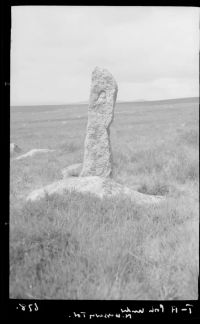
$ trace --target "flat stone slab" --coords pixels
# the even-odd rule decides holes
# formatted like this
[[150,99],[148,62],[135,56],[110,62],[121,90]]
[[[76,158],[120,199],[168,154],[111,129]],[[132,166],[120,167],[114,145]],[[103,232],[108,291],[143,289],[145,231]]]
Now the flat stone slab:
[[24,154],[19,156],[16,158],[15,159],[15,160],[19,160],[24,158],[31,157],[36,154],[41,153],[43,153],[52,152],[56,150],[46,149],[33,149]]
[[164,200],[164,197],[160,196],[146,195],[138,192],[128,187],[122,185],[118,183],[111,179],[102,178],[97,176],[91,176],[89,177],[71,177],[58,181],[39,189],[35,190],[29,194],[26,200],[29,201],[36,201],[40,199],[45,197],[46,194],[50,195],[55,194],[64,194],[65,190],[70,191],[76,191],[82,193],[89,193],[94,195],[100,198],[106,197],[110,197],[119,195],[128,197],[137,204],[141,205],[148,204],[157,204]]

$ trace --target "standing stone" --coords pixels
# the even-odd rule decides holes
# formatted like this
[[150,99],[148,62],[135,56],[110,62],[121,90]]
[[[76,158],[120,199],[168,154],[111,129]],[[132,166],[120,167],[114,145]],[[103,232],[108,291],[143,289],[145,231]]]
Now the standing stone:
[[105,69],[103,69],[96,67],[92,74],[92,80],[90,96],[90,101],[88,109],[88,117],[87,132],[85,140],[85,145],[83,167],[80,175],[81,177],[92,176],[108,177],[112,175],[112,154],[110,140],[110,131],[109,129],[114,117],[114,108],[117,96],[118,88],[117,84],[110,72]]

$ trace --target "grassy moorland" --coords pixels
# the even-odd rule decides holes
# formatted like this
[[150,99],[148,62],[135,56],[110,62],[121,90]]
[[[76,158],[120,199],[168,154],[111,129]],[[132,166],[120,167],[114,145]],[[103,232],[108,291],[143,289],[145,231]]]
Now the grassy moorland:
[[71,164],[81,162],[83,155],[83,146],[87,121],[87,105],[28,107],[11,107],[11,141],[19,145],[24,153],[34,148],[45,148],[56,149],[54,153],[40,154],[21,160],[15,160],[11,156],[10,169],[10,298],[58,299],[101,299],[170,300],[188,299],[193,300],[198,298],[199,251],[199,221],[198,217],[199,205],[199,155],[198,100],[177,100],[154,103],[121,103],[116,106],[115,118],[111,128],[111,137],[114,161],[114,177],[118,182],[135,187],[139,192],[165,196],[167,200],[157,207],[138,207],[126,198],[101,200],[93,196],[68,191],[64,196],[47,196],[38,202],[25,202],[25,198],[31,191],[61,178],[61,169]]

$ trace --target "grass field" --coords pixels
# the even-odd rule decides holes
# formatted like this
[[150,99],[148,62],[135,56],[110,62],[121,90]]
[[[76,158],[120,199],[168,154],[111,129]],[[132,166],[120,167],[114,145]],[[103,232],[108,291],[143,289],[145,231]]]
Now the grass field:
[[114,162],[114,178],[120,183],[135,187],[139,192],[166,196],[166,200],[158,207],[137,207],[127,198],[118,199],[114,198],[101,200],[93,196],[68,191],[64,196],[47,196],[38,202],[25,202],[25,198],[31,191],[61,178],[61,170],[71,164],[83,161],[83,147],[87,122],[87,105],[46,106],[36,107],[11,107],[11,140],[21,147],[24,153],[34,148],[44,148],[55,149],[55,152],[40,154],[21,160],[15,160],[11,156],[10,167],[10,298],[57,299],[118,299],[153,300],[178,300],[183,299],[194,300],[198,298],[199,252],[199,156],[198,99],[189,99],[158,102],[120,103],[116,105],[114,122],[111,127],[111,139]]

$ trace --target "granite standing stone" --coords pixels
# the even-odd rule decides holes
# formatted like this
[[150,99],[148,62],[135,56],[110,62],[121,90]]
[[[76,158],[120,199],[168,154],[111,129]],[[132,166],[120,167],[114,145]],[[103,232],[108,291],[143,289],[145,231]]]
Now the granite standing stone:
[[83,167],[80,175],[81,177],[92,176],[99,176],[104,178],[112,176],[112,154],[110,140],[110,126],[113,120],[114,114],[114,109],[117,96],[118,88],[117,84],[111,73],[105,69],[103,69],[96,67],[92,74],[92,80],[89,105],[88,110],[88,117],[87,132],[85,141]]

